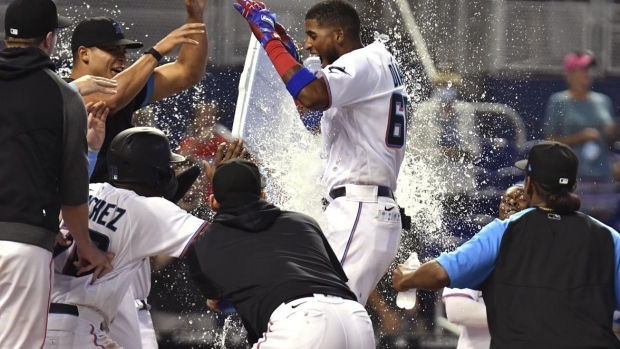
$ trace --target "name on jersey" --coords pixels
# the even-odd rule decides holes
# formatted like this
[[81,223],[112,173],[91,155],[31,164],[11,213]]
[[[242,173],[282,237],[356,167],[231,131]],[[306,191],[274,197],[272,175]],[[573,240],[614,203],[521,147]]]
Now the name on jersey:
[[402,74],[398,66],[395,62],[393,62],[387,65],[391,73],[393,80],[395,89],[396,88],[404,85],[404,79]]
[[89,195],[89,211],[90,209],[89,220],[95,223],[104,226],[112,231],[116,231],[117,227],[115,226],[124,215],[127,211],[125,209],[121,208],[116,205],[108,203],[105,201]]

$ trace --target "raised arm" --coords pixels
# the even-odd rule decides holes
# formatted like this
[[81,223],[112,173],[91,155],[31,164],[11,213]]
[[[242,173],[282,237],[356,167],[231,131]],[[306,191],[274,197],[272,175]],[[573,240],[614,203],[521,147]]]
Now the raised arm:
[[[195,44],[190,45],[184,44],[181,49],[178,57],[176,61],[162,66],[155,69],[155,85],[154,92],[149,102],[154,102],[162,99],[191,87],[195,85],[201,81],[205,74],[208,49],[206,30],[199,33],[195,33],[187,34],[187,39],[192,40]],[[187,12],[187,22],[186,26],[192,26],[201,25],[204,29],[204,12],[206,5],[206,0],[185,0]]]
[[259,40],[291,95],[301,104],[305,107],[312,110],[323,110],[329,106],[329,92],[325,81],[316,77],[309,70],[298,63],[294,49],[289,43],[290,39],[282,27],[275,20],[275,16],[260,3],[249,0],[237,0],[239,4],[234,4],[239,13],[247,20],[254,35]]

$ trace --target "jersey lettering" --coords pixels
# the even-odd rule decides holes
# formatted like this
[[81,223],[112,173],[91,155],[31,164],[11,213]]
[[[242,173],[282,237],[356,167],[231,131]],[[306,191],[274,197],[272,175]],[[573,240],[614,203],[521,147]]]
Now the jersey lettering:
[[119,207],[116,207],[115,214],[116,214],[105,226],[109,229],[113,231],[117,231],[117,227],[113,225],[126,213],[126,210]]
[[114,225],[125,215],[126,210],[116,206],[116,205],[108,203],[105,201],[91,196],[89,199],[89,204],[93,206],[90,213],[89,218],[92,222],[99,224],[115,232],[118,228]]

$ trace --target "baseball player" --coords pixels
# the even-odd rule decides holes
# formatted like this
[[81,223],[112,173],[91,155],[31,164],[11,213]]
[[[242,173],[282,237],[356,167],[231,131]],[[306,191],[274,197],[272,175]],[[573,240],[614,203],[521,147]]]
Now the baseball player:
[[[154,46],[145,50],[144,55],[131,64],[127,63],[126,50],[142,48],[142,43],[126,39],[121,26],[116,20],[106,17],[94,17],[85,19],[76,25],[71,40],[71,50],[73,54],[73,65],[69,81],[87,74],[113,78],[118,81],[117,94],[111,95],[93,94],[83,99],[87,102],[105,101],[110,108],[111,117],[107,119],[106,136],[105,141],[98,154],[98,159],[91,177],[91,183],[104,182],[108,179],[106,160],[106,154],[111,140],[120,132],[131,127],[133,113],[149,104],[163,99],[197,84],[204,77],[207,57],[207,37],[203,18],[206,5],[206,0],[184,0],[187,19],[184,25],[171,32]],[[160,65],[162,58],[175,50],[180,45],[176,61]]]
[[[112,263],[115,271],[91,283],[90,276],[77,275],[76,258],[76,246],[71,241],[70,233],[61,227],[68,240],[60,243],[54,251],[54,279],[45,348],[102,348],[111,349],[120,347],[106,334],[110,324],[114,319],[119,306],[139,268],[153,255],[165,255],[173,257],[182,257],[188,245],[206,227],[207,223],[187,213],[168,200],[177,192],[178,183],[169,163],[185,160],[182,156],[172,153],[166,136],[160,130],[145,127],[129,129],[120,133],[111,144],[108,156],[111,183],[101,183],[89,184],[89,228],[91,239],[97,243],[100,249],[114,255]],[[126,349],[141,347],[131,346]]]
[[321,122],[324,162],[323,178],[327,186],[326,198],[329,204],[325,212],[327,219],[325,234],[349,278],[348,284],[355,293],[360,303],[365,304],[369,295],[386,271],[396,254],[402,228],[401,217],[393,192],[396,188],[397,177],[405,154],[408,99],[403,77],[394,58],[380,40],[364,47],[361,41],[359,15],[353,6],[344,0],[330,0],[317,3],[306,14],[306,41],[303,48],[320,57],[323,68],[314,74],[297,63],[294,43],[279,23],[275,22],[275,16],[260,3],[248,0],[239,0],[235,7],[247,20],[256,38],[260,41],[293,98],[310,110],[324,110]]
[[258,168],[254,163],[237,158],[217,165],[213,179],[213,193],[209,198],[211,207],[216,213],[213,222],[190,248],[187,257],[190,275],[201,291],[209,300],[207,305],[219,311],[219,298],[228,299],[238,312],[248,333],[248,339],[255,349],[295,348],[300,349],[366,349],[375,348],[372,324],[363,306],[355,301],[355,296],[345,283],[346,275],[315,220],[304,214],[282,210],[262,199],[266,197]]
[[[140,349],[151,349],[158,348],[157,337],[154,329],[150,311],[150,306],[147,301],[151,288],[151,265],[147,259],[140,267],[132,279],[129,289],[122,301],[119,307],[116,318],[110,326],[109,337],[113,339],[118,345],[125,348]],[[224,155],[225,145],[221,142],[215,151],[214,162],[218,164],[223,161],[233,158],[240,157],[245,157],[247,153],[243,148],[243,141],[239,139],[233,139]],[[178,175],[181,186],[185,182],[182,178],[189,170],[185,170]],[[175,202],[182,196],[178,194],[171,201]],[[187,192],[184,188],[183,193]]]
[[[446,310],[446,315],[449,321],[459,325],[460,333],[459,339],[457,345],[457,349],[488,349],[490,346],[491,339],[488,327],[486,309],[482,294],[479,290],[450,288],[445,287],[443,291],[442,301],[444,302]],[[524,194],[524,187],[519,185],[509,187],[502,196],[499,208],[499,219],[503,220],[508,218],[513,214],[521,211],[527,207]]]

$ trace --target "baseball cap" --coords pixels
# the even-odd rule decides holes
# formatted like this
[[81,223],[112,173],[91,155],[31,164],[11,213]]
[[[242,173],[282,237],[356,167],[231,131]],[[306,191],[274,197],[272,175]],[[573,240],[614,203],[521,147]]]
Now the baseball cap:
[[71,48],[72,52],[76,52],[80,46],[88,47],[101,46],[125,46],[131,49],[136,49],[144,46],[141,42],[125,39],[121,26],[112,18],[99,16],[88,18],[78,23],[73,33],[71,41]]
[[571,148],[562,143],[551,141],[542,141],[534,146],[530,151],[528,159],[516,162],[515,166],[521,170],[525,170],[527,175],[536,182],[550,186],[554,188],[565,188],[572,190],[576,183],[578,167],[578,158]]
[[596,65],[596,59],[593,53],[589,51],[577,51],[568,54],[565,56],[563,66],[564,64],[564,70],[567,72],[577,69],[584,69]]
[[7,6],[5,17],[5,33],[6,37],[21,38],[27,39],[41,37],[58,28],[62,28],[70,26],[72,22],[69,18],[58,15],[56,6],[54,2],[50,0],[16,0]]
[[252,162],[242,159],[236,158],[220,163],[216,168],[213,179],[213,193],[220,206],[225,207],[233,207],[245,205],[255,201],[260,200],[261,191],[264,186],[262,177],[257,166]]

